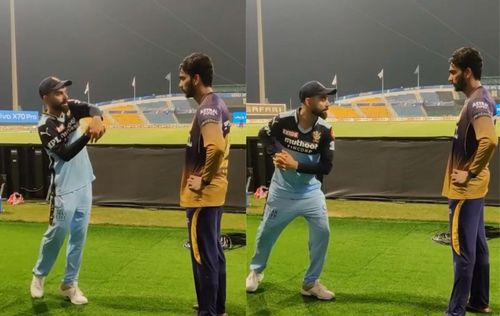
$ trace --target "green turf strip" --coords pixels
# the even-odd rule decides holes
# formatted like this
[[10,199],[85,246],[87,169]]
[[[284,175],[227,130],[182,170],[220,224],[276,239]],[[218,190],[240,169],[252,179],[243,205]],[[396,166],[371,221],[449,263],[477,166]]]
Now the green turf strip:
[[[154,226],[169,227],[175,227],[186,228],[186,214],[184,210],[166,210],[119,207],[107,207],[93,206],[91,212],[90,224],[104,224],[134,226],[145,226],[150,227]],[[0,221],[14,221],[35,222],[48,223],[49,207],[47,203],[42,201],[27,201],[26,203],[17,205],[9,205],[4,202],[4,212],[0,214]],[[246,223],[245,213],[230,213],[226,212],[222,218],[222,230],[228,230],[245,231]]]
[[[117,128],[109,127],[104,136],[98,142],[98,144],[186,144],[188,138],[190,127],[182,126],[183,127],[161,128]],[[15,131],[2,131],[0,134],[0,143],[33,143],[38,144],[41,142],[35,128],[31,130]],[[246,129],[234,126],[231,131],[230,135],[232,144],[246,144]]]
[[[329,217],[354,218],[389,219],[415,220],[428,221],[448,221],[449,215],[449,210],[447,204],[417,203],[369,201],[354,200],[326,199]],[[500,207],[496,206],[486,206],[484,211],[485,215],[485,222],[489,224],[500,224]],[[247,214],[254,215],[262,215],[265,204],[265,199],[257,199],[250,196],[249,203],[247,210]]]
[[[31,270],[36,260],[42,235],[46,228],[46,224],[13,222],[0,222],[0,315],[188,315],[194,315],[191,307],[196,301],[189,252],[181,246],[186,238],[186,229],[178,228],[153,228],[103,225],[91,225],[85,250],[79,284],[89,299],[89,304],[85,306],[74,306],[57,295],[57,288],[62,277],[64,268],[64,246],[52,272],[46,280],[45,298],[40,300],[31,300],[29,293],[29,286],[31,279]],[[228,278],[227,311],[234,315],[245,315],[245,293],[242,283],[245,276],[245,247],[226,252]]]
[[[378,121],[356,122],[332,122],[333,127],[337,137],[382,137],[386,136],[397,137],[410,137],[423,136],[427,137],[442,136],[452,136],[455,129],[456,122],[452,120],[446,121]],[[165,128],[109,128],[98,144],[186,144],[189,129],[188,125],[179,127]],[[7,130],[0,133],[0,143],[40,143],[39,138],[34,129],[18,131]],[[249,124],[242,128],[234,125],[230,133],[232,144],[246,144],[246,136],[257,136],[258,132],[265,124]],[[497,124],[497,134],[500,135],[500,124]]]
[[[452,263],[451,250],[446,246],[436,244],[430,239],[435,232],[447,230],[447,222],[350,219],[330,219],[331,237],[327,259],[321,279],[323,284],[336,292],[337,300],[332,302],[324,302],[302,297],[299,293],[303,275],[308,265],[307,236],[307,222],[303,219],[296,219],[285,230],[273,249],[265,274],[265,278],[257,293],[247,295],[247,315],[411,315],[442,315],[446,308],[452,285]],[[498,312],[500,308],[500,238],[489,241],[491,272],[491,307]],[[261,216],[247,216],[248,250],[247,255],[249,261],[253,252],[256,232]]]
[[[337,137],[417,137],[453,136],[455,130],[456,120],[443,120],[441,121],[364,121],[366,122],[356,121],[351,122],[346,121],[330,122],[334,130]],[[248,136],[257,136],[259,129],[265,124],[248,124],[246,128]],[[500,137],[500,125],[497,124],[496,129],[497,133]]]

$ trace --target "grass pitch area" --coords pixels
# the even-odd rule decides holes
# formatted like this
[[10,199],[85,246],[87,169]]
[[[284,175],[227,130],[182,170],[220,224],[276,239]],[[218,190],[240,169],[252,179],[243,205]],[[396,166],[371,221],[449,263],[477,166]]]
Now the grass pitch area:
[[[362,122],[358,121],[354,122],[342,121],[331,123],[337,137],[424,137],[453,136],[455,129],[456,121],[452,120],[443,120],[441,121],[366,121]],[[247,127],[247,136],[257,136],[259,129],[265,124],[249,124]],[[497,124],[497,135],[500,135],[500,124]]]
[[[98,144],[186,144],[188,138],[190,127],[184,126],[183,127],[161,128],[108,128],[106,134],[99,140]],[[35,129],[29,130],[11,131],[13,130],[3,131],[0,134],[0,143],[4,144],[9,143],[31,143],[36,144],[40,143],[39,137]],[[237,126],[233,126],[230,135],[232,144],[246,144],[246,129]]]
[[[439,221],[448,222],[448,210],[447,204],[410,203],[398,202],[361,201],[327,199],[327,205],[329,217],[370,219],[386,219],[428,221]],[[252,215],[262,215],[265,204],[265,199],[249,198],[249,206],[247,209],[247,214]],[[500,224],[500,207],[490,206],[485,206],[485,222],[493,224]]]
[[[63,274],[65,253],[64,245],[54,268],[46,281],[44,298],[40,300],[32,300],[29,293],[31,270],[37,258],[40,242],[46,227],[48,209],[45,204],[29,204],[15,206],[6,206],[6,213],[0,214],[0,315],[195,315],[191,307],[196,301],[189,251],[182,246],[187,237],[184,212],[178,211],[161,211],[94,207],[79,282],[80,286],[89,299],[89,304],[84,306],[75,306],[59,297],[57,289]],[[242,285],[246,272],[245,264],[246,258],[245,247],[226,252],[227,268],[227,311],[233,315],[244,315],[246,303],[245,291]],[[243,231],[245,227],[245,214],[224,214],[223,231]],[[115,223],[113,225],[96,223]]]
[[[336,293],[336,301],[324,302],[302,297],[299,292],[304,273],[308,265],[308,233],[307,222],[301,218],[294,220],[284,231],[276,243],[270,258],[263,282],[256,293],[247,295],[247,315],[409,315],[443,315],[447,305],[453,281],[451,248],[433,242],[431,238],[434,234],[448,229],[446,205],[328,200],[331,234],[329,250],[321,281]],[[500,239],[491,239],[489,243],[491,272],[491,306],[496,312],[500,311]],[[256,231],[261,219],[263,201],[252,199],[247,220],[248,262],[253,254]],[[494,225],[500,224],[500,207],[486,207],[487,222]]]
[[[332,122],[337,137],[425,137],[452,136],[455,129],[455,121],[369,121],[365,122]],[[184,127],[160,128],[109,128],[98,144],[185,144],[189,133],[189,127],[183,126]],[[0,133],[0,143],[30,143],[39,144],[39,138],[34,128],[30,130],[5,130]],[[249,124],[243,127],[233,126],[231,132],[231,140],[232,144],[245,144],[247,136],[257,136],[259,130],[265,124]],[[500,135],[500,124],[497,124],[497,134]]]

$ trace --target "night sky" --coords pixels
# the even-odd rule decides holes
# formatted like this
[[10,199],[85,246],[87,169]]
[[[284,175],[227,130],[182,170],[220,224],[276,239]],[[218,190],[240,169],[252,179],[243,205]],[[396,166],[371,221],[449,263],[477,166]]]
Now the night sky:
[[[214,61],[216,73],[214,84],[245,83],[245,2],[241,0],[140,0],[81,0],[77,1],[59,0],[16,0],[16,24],[18,61],[19,103],[25,109],[37,109],[41,106],[37,91],[40,80],[49,75],[55,75],[65,79],[72,79],[74,83],[69,92],[72,97],[86,99],[84,92],[86,82],[90,81],[91,101],[96,102],[133,97],[132,78],[136,75],[137,96],[168,93],[168,81],[164,80],[167,73],[172,72],[172,88],[174,93],[178,92],[178,66],[183,57],[194,51],[201,51],[210,55]],[[11,109],[10,23],[9,0],[0,0],[0,109]]]
[[[271,102],[289,103],[289,97],[293,98],[294,106],[298,101],[298,90],[303,83],[310,80],[318,80],[329,86],[336,72],[338,79],[339,95],[345,95],[382,89],[377,75],[384,67],[385,88],[411,87],[416,85],[415,68],[420,64],[421,74],[420,79],[421,85],[447,84],[448,59],[456,48],[464,46],[474,46],[482,52],[484,60],[483,75],[500,75],[500,42],[500,1],[495,0],[335,0],[262,0],[266,87],[266,95]],[[247,1],[247,71],[248,101],[258,101],[257,71],[256,0]]]

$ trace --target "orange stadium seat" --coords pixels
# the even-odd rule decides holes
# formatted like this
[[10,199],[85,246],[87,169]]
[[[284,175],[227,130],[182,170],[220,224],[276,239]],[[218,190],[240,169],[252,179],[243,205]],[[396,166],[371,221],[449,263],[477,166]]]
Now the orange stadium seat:
[[120,125],[138,125],[143,124],[145,123],[141,117],[136,113],[126,113],[124,114],[111,114],[111,116],[114,120],[114,121]]
[[[106,127],[113,125],[113,121],[109,114],[105,112],[103,114],[103,122]],[[84,118],[80,121],[82,125],[87,125],[90,123],[91,119],[92,118]]]
[[364,97],[366,98],[357,99],[353,102],[356,103],[365,103],[369,104],[380,103],[385,103],[385,102],[382,98],[378,97]]
[[138,110],[133,106],[135,105],[129,104],[115,104],[117,105],[113,105],[107,108],[108,111],[131,111]]
[[390,113],[385,105],[359,105],[358,107],[367,118],[387,118],[391,117]]
[[113,125],[113,121],[109,114],[104,114],[103,117],[103,122],[105,126],[109,126]]
[[359,118],[359,116],[354,109],[350,106],[342,106],[334,105],[329,108],[329,114],[333,115],[335,118],[342,119]]

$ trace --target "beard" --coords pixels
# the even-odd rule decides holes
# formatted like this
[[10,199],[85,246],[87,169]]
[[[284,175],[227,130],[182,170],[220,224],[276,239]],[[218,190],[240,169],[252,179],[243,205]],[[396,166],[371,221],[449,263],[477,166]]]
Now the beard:
[[328,111],[326,110],[322,112],[320,112],[322,113],[318,116],[325,120],[327,119],[328,115]]
[[64,101],[60,102],[55,101],[50,104],[50,108],[56,111],[61,112],[67,112],[69,108],[67,104],[67,100],[62,100]]
[[328,116],[327,110],[322,110],[315,108],[316,109],[312,109],[311,112],[315,115],[322,118],[322,119],[326,119]]
[[463,74],[459,76],[456,85],[454,82],[453,84],[455,91],[460,92],[462,91],[463,92],[466,86],[465,78],[464,78]]
[[193,98],[195,94],[195,89],[193,84],[191,83],[193,82],[189,82],[189,85],[185,88],[187,89],[182,89],[185,94],[185,97],[188,98]]

